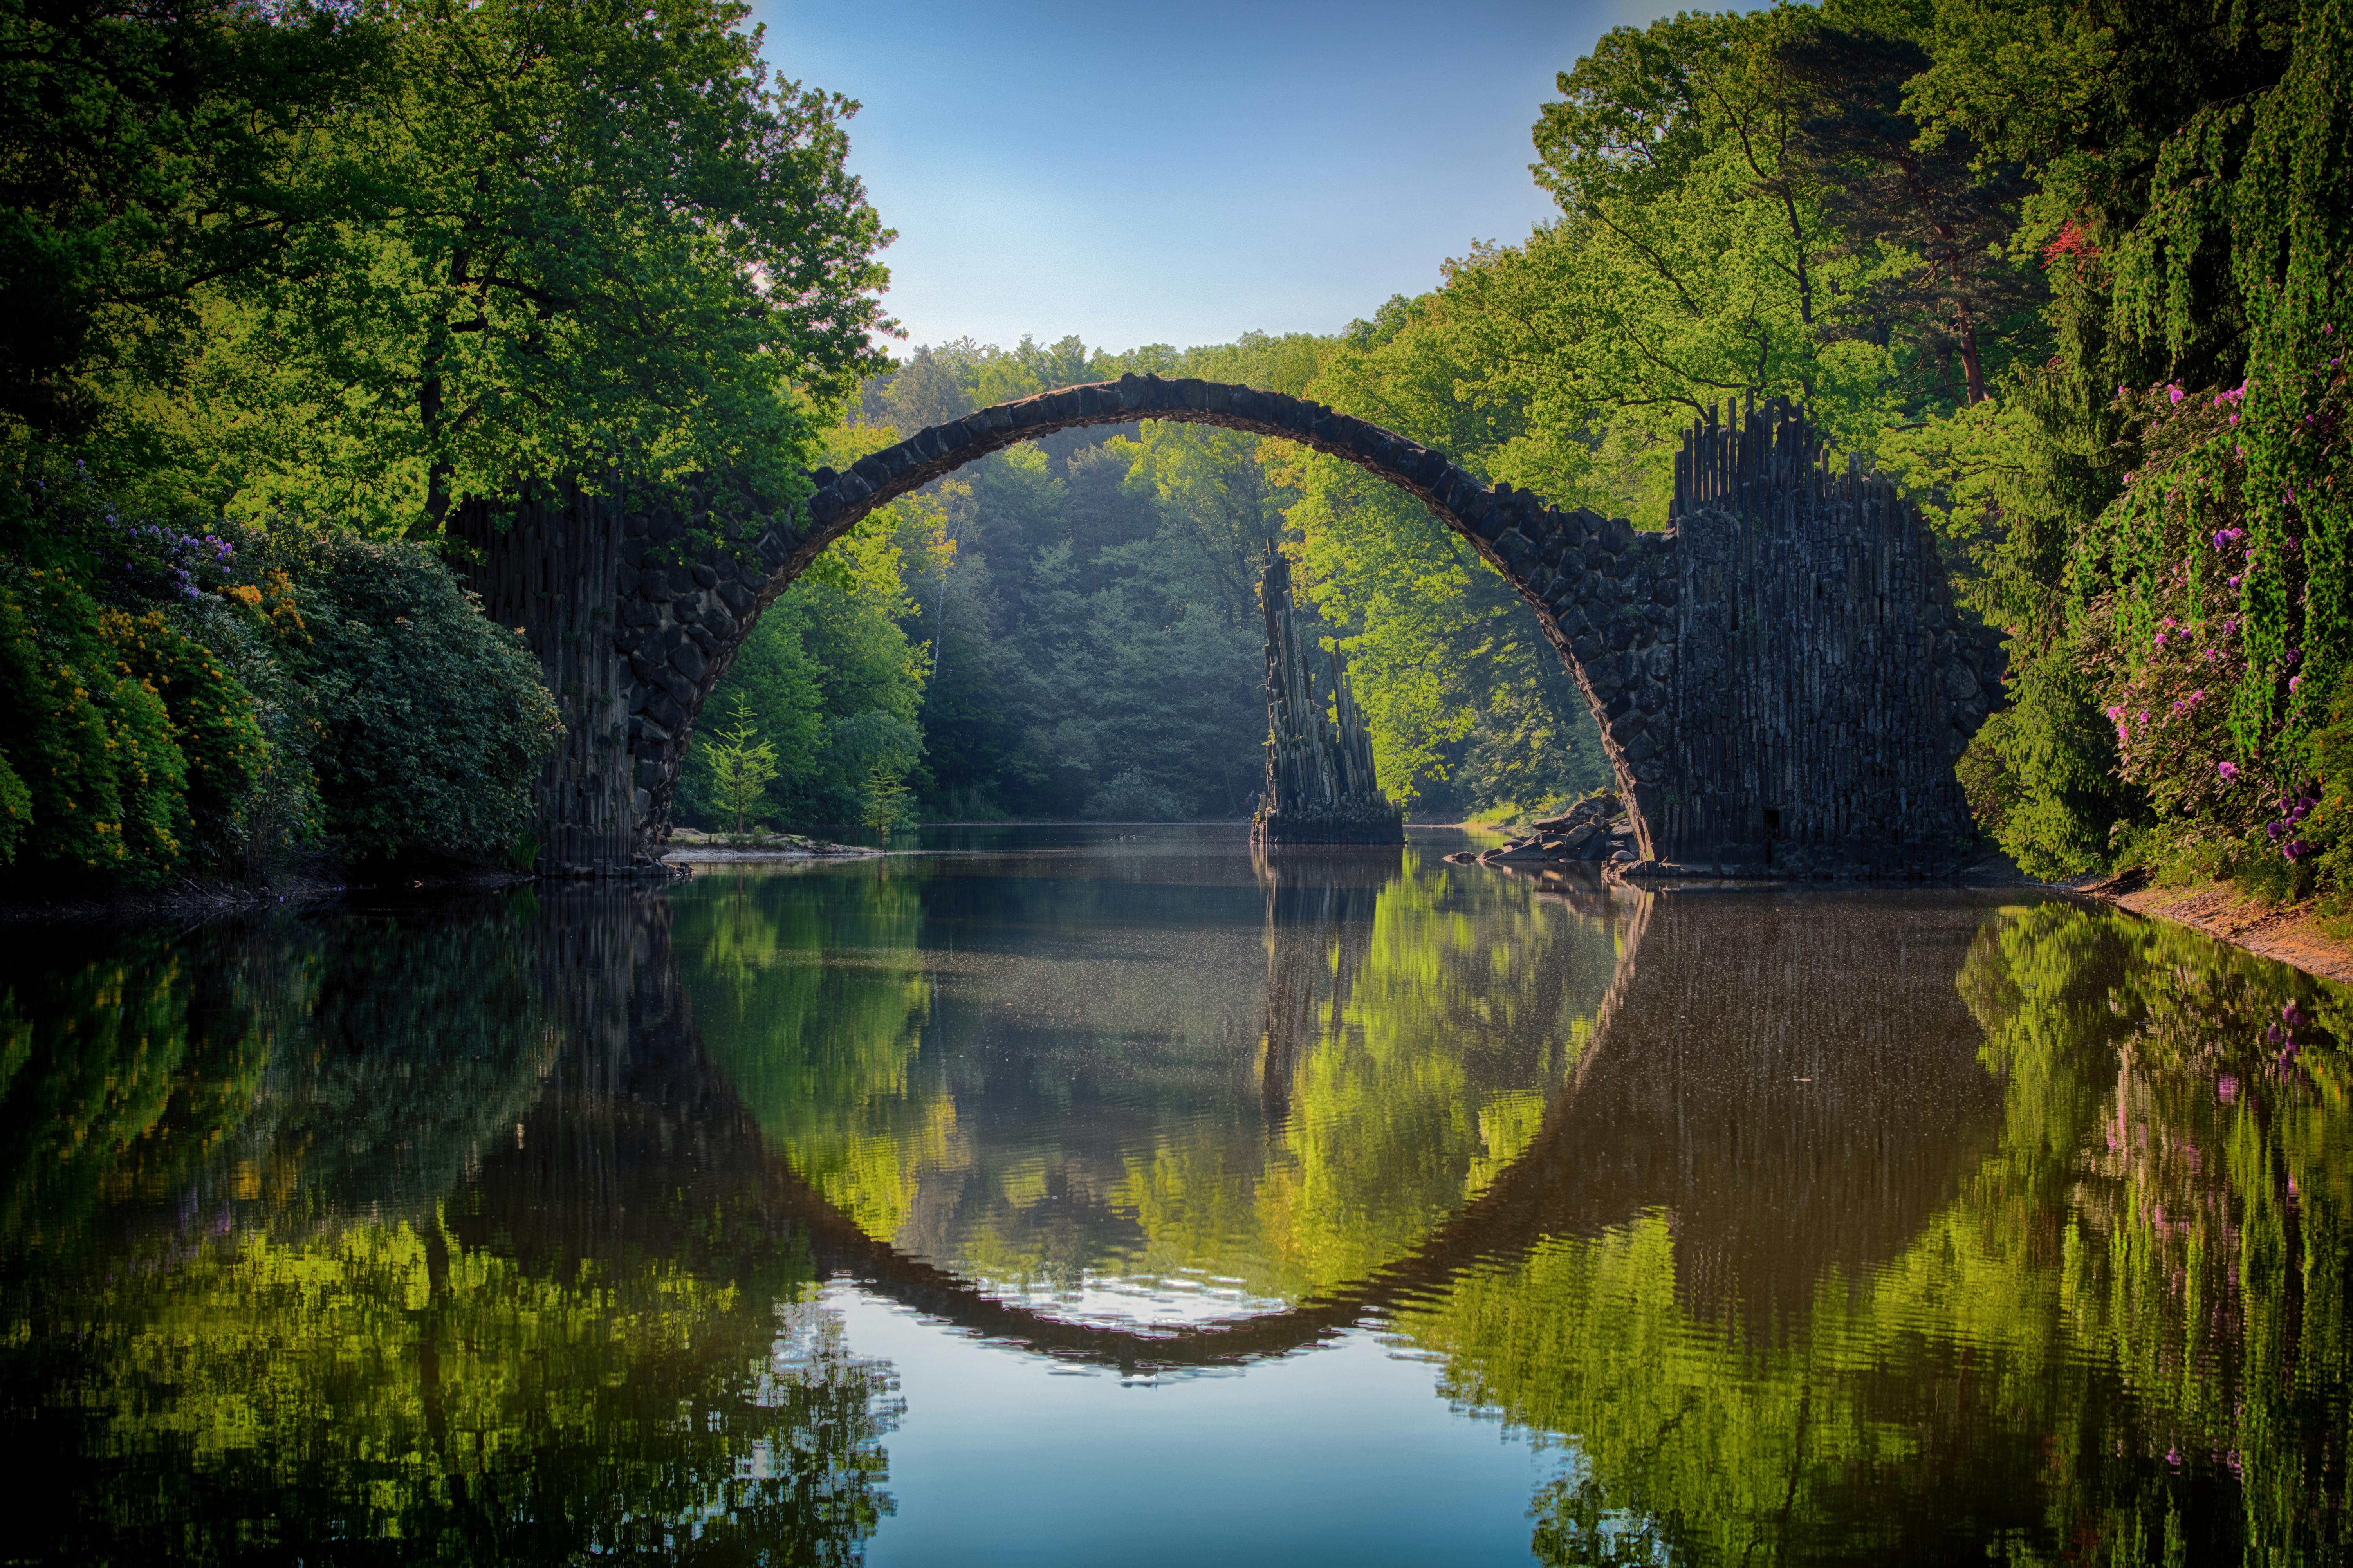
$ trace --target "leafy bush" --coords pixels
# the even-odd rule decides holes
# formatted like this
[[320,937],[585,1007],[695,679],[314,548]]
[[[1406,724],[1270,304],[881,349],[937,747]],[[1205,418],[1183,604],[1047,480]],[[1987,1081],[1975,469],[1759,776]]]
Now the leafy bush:
[[164,700],[131,673],[122,653],[107,639],[99,605],[76,584],[56,573],[33,568],[0,584],[0,752],[14,790],[0,783],[8,824],[0,852],[11,860],[111,875],[132,886],[153,887],[180,863],[188,829],[185,768]]
[[2311,757],[2316,783],[2311,797],[2315,803],[2304,826],[2304,835],[2314,847],[2309,861],[2313,879],[2329,893],[2330,913],[2343,915],[2353,900],[2353,666],[2348,666],[2329,692],[2321,724],[2313,736]]
[[491,624],[445,566],[422,546],[329,535],[279,545],[294,557],[294,594],[307,640],[289,652],[316,703],[317,743],[313,757],[327,837],[338,849],[357,858],[390,858],[421,851],[491,858],[501,855],[531,821],[533,784],[559,731],[559,721],[533,656],[513,631]]
[[264,767],[269,748],[257,717],[254,698],[227,671],[209,649],[180,632],[160,610],[135,616],[111,609],[100,613],[100,625],[105,638],[118,655],[121,673],[160,698],[171,722],[172,741],[185,768],[185,804],[191,828],[191,847],[216,865],[234,855],[242,842],[246,803]]
[[2109,863],[2113,828],[2139,809],[2136,795],[2116,778],[2116,752],[2113,733],[2098,710],[2090,677],[2063,646],[2023,665],[2010,682],[2010,705],[1991,716],[1977,734],[1958,770],[1978,823],[2028,874],[2047,879],[2102,868]]

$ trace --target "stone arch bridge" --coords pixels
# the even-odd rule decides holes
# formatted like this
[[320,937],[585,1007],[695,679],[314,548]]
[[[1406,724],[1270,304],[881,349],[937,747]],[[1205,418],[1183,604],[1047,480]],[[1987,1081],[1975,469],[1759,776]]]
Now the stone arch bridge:
[[1414,495],[1510,582],[1568,665],[1597,721],[1646,863],[1657,870],[1808,876],[1929,873],[1967,852],[1973,828],[1952,768],[2000,687],[1996,643],[1957,616],[1931,539],[1884,479],[1827,461],[1819,435],[1785,404],[1713,412],[1683,437],[1670,527],[1660,534],[1478,479],[1433,448],[1302,398],[1219,383],[1133,375],[999,405],[918,433],[839,472],[819,468],[807,505],[734,549],[702,542],[678,513],[567,490],[503,512],[470,504],[453,523],[489,615],[524,630],[567,721],[541,787],[542,870],[559,875],[617,875],[647,865],[670,830],[672,796],[697,713],[760,615],[822,551],[871,511],[984,455],[1058,431],[1157,418],[1207,424],[1288,439],[1354,463]]

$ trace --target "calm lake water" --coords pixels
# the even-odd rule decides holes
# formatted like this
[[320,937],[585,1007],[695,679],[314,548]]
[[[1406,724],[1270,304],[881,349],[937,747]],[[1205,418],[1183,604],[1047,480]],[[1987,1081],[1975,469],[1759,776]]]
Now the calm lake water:
[[1443,864],[1444,834],[1393,852],[1251,854],[1239,828],[929,831],[923,853],[849,864],[715,871],[664,890],[543,889],[126,933],[11,931],[0,964],[0,1378],[12,1498],[0,1562],[549,1563],[599,1558],[825,1564],[2339,1563],[2353,1531],[2353,1063],[2347,993],[2182,931],[2058,901],[1950,892],[1621,892]]

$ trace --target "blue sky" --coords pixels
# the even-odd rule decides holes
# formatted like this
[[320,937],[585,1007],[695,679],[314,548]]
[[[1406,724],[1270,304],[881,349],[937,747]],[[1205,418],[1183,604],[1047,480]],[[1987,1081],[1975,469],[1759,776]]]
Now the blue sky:
[[894,275],[887,303],[917,344],[970,335],[987,343],[1076,332],[1093,347],[1222,342],[1247,330],[1333,331],[1398,293],[1425,291],[1474,239],[1518,240],[1552,208],[1528,175],[1530,127],[1563,70],[1609,27],[1664,13],[1655,0],[1487,0],[1466,4],[1076,4],[1070,0],[909,0],[883,6],[831,0],[754,0],[779,73],[859,99],[850,161],[898,240],[884,255]]

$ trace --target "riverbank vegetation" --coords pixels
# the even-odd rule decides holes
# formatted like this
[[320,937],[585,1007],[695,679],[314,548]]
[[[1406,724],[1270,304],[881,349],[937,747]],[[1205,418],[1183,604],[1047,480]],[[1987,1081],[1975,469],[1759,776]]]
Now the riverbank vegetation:
[[216,0],[0,5],[0,275],[9,304],[0,340],[0,872],[24,891],[263,876],[317,864],[531,863],[531,790],[556,726],[537,659],[465,594],[441,526],[468,500],[508,500],[569,479],[636,495],[717,471],[784,505],[804,491],[828,407],[876,365],[883,228],[842,164],[849,102],[770,75],[742,7],[712,1],[245,5]]

